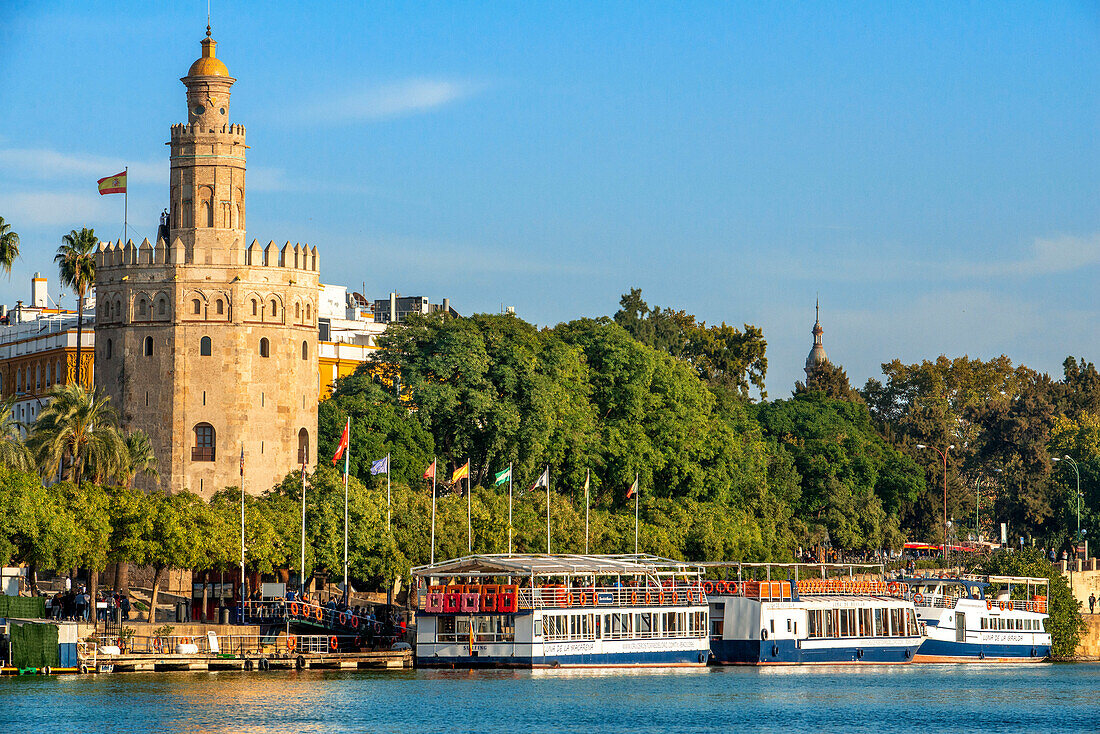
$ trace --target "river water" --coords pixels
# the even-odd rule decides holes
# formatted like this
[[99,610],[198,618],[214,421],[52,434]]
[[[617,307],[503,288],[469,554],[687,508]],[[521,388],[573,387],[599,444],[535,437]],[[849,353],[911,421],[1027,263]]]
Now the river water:
[[0,679],[0,717],[3,732],[259,732],[473,732],[569,732],[603,734],[608,732],[823,731],[860,732],[1100,732],[1100,666],[1087,663],[1004,667],[923,665],[868,667],[715,668],[674,671],[370,672],[302,671],[135,674],[12,678]]

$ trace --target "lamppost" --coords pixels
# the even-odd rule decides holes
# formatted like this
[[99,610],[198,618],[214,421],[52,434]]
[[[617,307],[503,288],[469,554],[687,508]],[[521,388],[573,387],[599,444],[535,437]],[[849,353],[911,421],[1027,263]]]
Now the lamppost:
[[1080,477],[1078,463],[1067,454],[1060,458],[1056,457],[1052,459],[1055,463],[1063,460],[1068,461],[1074,470],[1076,476],[1077,500],[1077,532],[1075,540],[1075,546],[1079,546],[1081,538],[1081,503],[1082,495],[1080,489]]
[[937,452],[943,459],[944,470],[943,493],[944,500],[943,504],[944,510],[944,544],[942,549],[945,565],[947,562],[947,498],[947,452],[955,448],[954,445],[950,445],[943,451],[935,447],[922,444],[917,444],[917,449],[923,449],[930,448]]

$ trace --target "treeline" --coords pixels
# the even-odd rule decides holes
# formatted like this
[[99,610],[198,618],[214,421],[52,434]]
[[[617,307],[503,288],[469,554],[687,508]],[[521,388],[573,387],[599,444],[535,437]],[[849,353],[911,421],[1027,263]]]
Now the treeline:
[[[946,357],[913,365],[884,363],[884,377],[854,390],[840,365],[822,364],[785,399],[754,402],[749,388],[762,389],[767,366],[765,340],[757,327],[709,326],[683,311],[649,306],[633,289],[613,318],[581,319],[541,330],[512,315],[414,316],[381,337],[378,359],[342,381],[320,408],[320,453],[332,452],[346,417],[352,417],[352,474],[372,488],[386,478],[369,475],[371,462],[391,452],[394,481],[425,491],[422,473],[435,456],[450,470],[470,459],[474,485],[489,486],[495,473],[511,465],[523,490],[549,465],[553,495],[583,516],[583,485],[589,476],[593,507],[614,518],[634,515],[625,490],[637,475],[640,479],[643,520],[655,528],[667,525],[676,508],[689,501],[702,518],[735,518],[731,556],[723,545],[666,546],[675,556],[695,558],[735,557],[750,560],[789,558],[797,550],[826,546],[852,553],[899,547],[906,540],[943,542],[943,458],[935,449],[946,452],[950,540],[999,537],[999,522],[1007,523],[1010,538],[1062,548],[1077,529],[1071,462],[1052,459],[1070,454],[1082,471],[1082,529],[1099,531],[1094,487],[1100,464],[1100,377],[1092,364],[1066,359],[1064,377],[1058,381],[1002,357],[988,361]],[[489,547],[491,536],[475,534],[475,551]],[[606,551],[631,551],[632,542]],[[400,401],[390,388],[401,385]]]

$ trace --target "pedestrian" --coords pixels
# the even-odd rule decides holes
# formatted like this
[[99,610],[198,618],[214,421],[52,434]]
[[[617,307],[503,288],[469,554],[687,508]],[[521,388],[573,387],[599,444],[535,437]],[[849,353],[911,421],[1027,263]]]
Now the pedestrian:
[[1089,604],[1089,613],[1093,615],[1096,603],[1096,598],[1095,593],[1091,593],[1088,600]]
[[1067,551],[1063,549],[1061,556],[1061,560],[1064,562],[1068,562],[1068,555]]
[[127,595],[122,594],[120,598],[120,606],[122,613],[122,618],[125,622],[129,620],[131,606],[130,601]]

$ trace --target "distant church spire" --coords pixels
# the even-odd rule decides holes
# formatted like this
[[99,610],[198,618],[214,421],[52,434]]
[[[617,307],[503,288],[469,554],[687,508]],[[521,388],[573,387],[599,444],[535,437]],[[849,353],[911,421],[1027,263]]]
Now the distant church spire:
[[812,368],[817,364],[829,362],[822,341],[823,329],[820,324],[820,306],[818,297],[815,303],[815,323],[812,330],[813,340],[813,345],[807,357],[805,365],[805,372],[809,378]]

